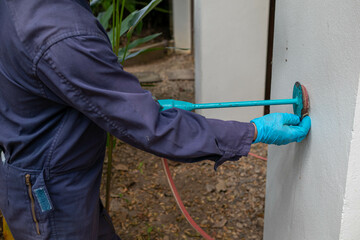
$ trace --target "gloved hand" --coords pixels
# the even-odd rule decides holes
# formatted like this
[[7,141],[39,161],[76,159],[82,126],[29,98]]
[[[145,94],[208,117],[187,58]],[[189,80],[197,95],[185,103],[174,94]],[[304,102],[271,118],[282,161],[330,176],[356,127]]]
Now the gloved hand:
[[281,145],[287,144],[291,142],[299,142],[303,140],[309,132],[311,125],[311,120],[309,116],[304,117],[301,122],[299,117],[296,115],[288,113],[272,113],[259,118],[254,119],[250,122],[255,124],[257,129],[257,137],[254,143],[263,142],[261,143]]

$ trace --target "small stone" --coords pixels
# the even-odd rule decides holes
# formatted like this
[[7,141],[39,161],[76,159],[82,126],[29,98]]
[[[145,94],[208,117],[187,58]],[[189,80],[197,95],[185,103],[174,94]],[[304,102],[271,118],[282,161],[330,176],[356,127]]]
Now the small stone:
[[262,218],[257,218],[257,224],[259,227],[263,227],[264,225],[264,219]]
[[159,74],[155,73],[156,72],[152,72],[148,71],[150,72],[137,72],[133,73],[139,80],[140,83],[150,83],[161,82],[162,80]]
[[219,192],[224,192],[227,190],[226,186],[226,182],[224,180],[219,180],[217,185],[216,183],[216,191]]
[[236,227],[240,229],[244,228],[243,227],[243,224],[239,223],[236,223]]
[[131,218],[135,218],[133,217],[137,216],[137,212],[133,210],[131,211],[129,211],[128,213],[130,217]]
[[120,208],[121,208],[121,204],[119,200],[117,199],[112,199],[110,205],[110,211],[115,212],[119,212]]
[[169,214],[162,214],[164,215],[160,215],[159,218],[160,222],[164,224],[171,222],[174,222],[175,221],[175,217],[173,215]]
[[192,69],[177,69],[175,70],[169,71],[166,73],[168,77],[169,80],[194,80],[194,70]]
[[215,228],[220,228],[224,227],[227,222],[227,219],[222,219],[221,221],[217,222],[212,226]]
[[114,167],[116,170],[123,171],[128,171],[129,170],[128,166],[127,166],[123,164],[118,164],[114,165]]
[[210,192],[214,192],[215,191],[215,187],[214,186],[210,184],[206,184],[205,189],[206,187],[206,191],[210,193]]
[[121,209],[120,213],[117,214],[119,214],[119,218],[122,220],[125,220],[126,219],[128,215],[128,211],[125,209]]
[[203,225],[205,225],[209,222],[205,219],[203,220],[202,220],[200,224]]

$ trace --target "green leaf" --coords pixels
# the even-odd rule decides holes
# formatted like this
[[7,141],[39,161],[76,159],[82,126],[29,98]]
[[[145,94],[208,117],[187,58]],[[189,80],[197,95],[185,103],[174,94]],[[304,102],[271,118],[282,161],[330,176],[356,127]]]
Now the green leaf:
[[136,47],[142,44],[152,40],[153,39],[161,35],[163,33],[157,33],[155,34],[154,34],[147,36],[143,38],[140,38],[135,40],[129,44],[128,49],[131,49]]
[[[155,8],[154,9],[154,10],[160,12],[169,14],[172,12],[169,10],[157,7]],[[148,3],[144,2],[135,1],[136,4],[143,5],[143,6],[148,5],[146,4]]]
[[143,21],[142,21],[137,25],[136,29],[136,33],[140,35],[143,28]]
[[154,227],[150,226],[147,228],[147,232],[148,234],[152,232],[153,228]]
[[131,26],[127,34],[129,35],[127,36],[131,36],[133,31],[139,22],[152,10],[163,0],[152,0],[148,5],[143,8],[135,13],[131,22],[132,22]]
[[90,2],[90,6],[93,6],[102,1],[100,0],[91,0]]
[[162,0],[152,0],[149,4],[140,10],[136,10],[132,12],[122,21],[120,35],[121,37],[124,33],[128,32],[129,35],[131,35],[133,31],[136,27],[141,21],[152,9],[159,4]]
[[136,1],[134,0],[127,0],[125,4],[125,9],[126,7],[127,11],[132,12],[136,10]]
[[140,162],[138,166],[138,170],[139,170],[142,175],[143,173],[143,168],[144,162]]
[[113,5],[110,5],[108,9],[106,11],[99,13],[98,17],[97,18],[104,28],[105,29],[107,29],[109,25],[109,21],[112,16],[113,10]]
[[130,14],[122,21],[120,35],[121,37],[124,33],[128,32],[128,31],[135,21],[136,20],[136,16],[139,11],[137,10],[136,10]]
[[[137,56],[143,53],[149,52],[157,50],[160,50],[164,48],[144,48],[140,50],[126,55],[125,58],[125,60],[136,57]],[[123,56],[120,56],[119,54],[119,62],[123,62]]]
[[[153,39],[161,35],[163,33],[158,33],[143,37],[145,38],[140,38],[135,40],[128,45],[128,50],[135,48],[140,45],[152,40]],[[121,48],[119,51],[118,56],[123,56],[125,48]]]

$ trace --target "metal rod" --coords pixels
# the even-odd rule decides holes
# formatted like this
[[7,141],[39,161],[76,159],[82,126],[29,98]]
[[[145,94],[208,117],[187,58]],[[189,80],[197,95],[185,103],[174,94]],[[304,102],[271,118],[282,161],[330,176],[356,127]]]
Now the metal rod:
[[210,103],[194,104],[194,109],[200,109],[219,108],[240,107],[258,106],[277,105],[295,104],[298,103],[298,98],[294,98],[292,99],[288,99],[268,100],[246,101],[240,102],[230,102],[214,103]]

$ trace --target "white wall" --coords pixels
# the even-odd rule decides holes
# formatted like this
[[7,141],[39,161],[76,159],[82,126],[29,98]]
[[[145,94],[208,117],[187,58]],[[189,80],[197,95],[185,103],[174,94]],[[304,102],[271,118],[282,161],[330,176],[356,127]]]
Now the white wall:
[[[195,77],[196,103],[224,101],[233,101],[256,100],[264,99],[265,85],[267,38],[269,4],[269,0],[226,0],[222,1],[214,0],[194,0],[194,9]],[[263,114],[263,107],[205,110],[198,111],[205,116],[226,119],[234,119],[244,121],[248,121]]]
[[[341,239],[345,240],[360,239],[360,120],[360,96],[359,85],[360,63],[360,1],[346,0],[308,0],[298,1],[278,0],[276,6],[272,90],[272,98],[284,98],[290,92],[295,81],[299,81],[306,86],[310,96],[312,127],[311,132],[307,139],[301,143],[279,147],[274,145],[269,148],[269,158],[268,162],[264,240],[296,240],[300,239],[323,240]],[[273,107],[271,111],[292,112],[290,107]]]
[[173,0],[172,4],[173,14],[173,21],[174,35],[175,47],[178,48],[185,48],[189,49],[188,51],[180,50],[179,53],[190,52],[191,50],[191,1],[189,0]]
[[360,179],[360,137],[360,87],[358,87],[358,92],[356,104],[355,118],[353,126],[352,135],[352,139],[350,149],[348,167],[348,172],[346,181],[346,185],[344,201],[343,205],[342,222],[340,232],[340,239],[345,240],[356,240],[360,239],[360,216],[359,218],[360,210],[360,190],[359,192]]

